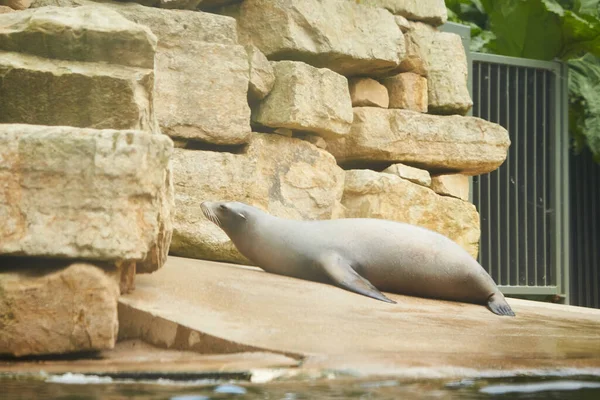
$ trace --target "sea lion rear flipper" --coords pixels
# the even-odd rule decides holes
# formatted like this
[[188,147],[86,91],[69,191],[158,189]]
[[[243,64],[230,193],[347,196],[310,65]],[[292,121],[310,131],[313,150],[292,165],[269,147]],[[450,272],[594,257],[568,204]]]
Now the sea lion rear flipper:
[[323,257],[319,262],[324,271],[336,285],[353,292],[361,294],[382,301],[395,304],[396,302],[388,298],[376,288],[366,279],[361,276],[352,268],[350,264],[337,254],[333,253]]
[[511,308],[506,301],[503,295],[499,291],[491,296],[488,300],[488,306],[490,310],[494,313],[498,315],[505,316],[515,316],[515,314]]

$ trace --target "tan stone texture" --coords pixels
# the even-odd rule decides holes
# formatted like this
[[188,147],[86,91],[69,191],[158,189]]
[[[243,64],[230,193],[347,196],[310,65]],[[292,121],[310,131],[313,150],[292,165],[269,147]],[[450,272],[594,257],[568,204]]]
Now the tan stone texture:
[[253,111],[253,121],[264,126],[312,132],[324,137],[329,137],[347,134],[353,121],[352,108],[347,79],[343,76],[325,68],[316,68],[301,62],[289,61],[273,62],[275,77],[275,83],[271,92]]
[[410,20],[418,21],[422,21],[435,26],[444,24],[447,20],[447,11],[444,0],[368,0],[370,5],[376,5],[387,9],[394,14],[400,15]]
[[0,19],[0,50],[24,53],[47,58],[77,61],[100,62],[153,69],[157,39],[150,30],[123,17],[116,12],[107,8],[92,6],[85,6],[76,8],[48,7],[27,10],[22,12],[3,15]]
[[13,12],[16,11],[7,6],[0,5],[0,14],[4,14]]
[[449,197],[440,196],[430,189],[403,179],[395,175],[367,170],[348,170],[346,174],[342,204],[345,208],[345,218],[377,218],[397,221],[425,227],[448,237],[460,245],[475,258],[477,258],[480,233],[479,222],[479,216],[473,204]]
[[274,85],[275,79],[273,68],[264,54],[256,47],[252,45],[245,46],[248,56],[250,69],[249,84],[249,98],[253,101],[261,100],[269,94]]
[[349,89],[353,107],[366,106],[371,106],[375,107],[388,108],[389,102],[388,90],[379,82],[371,78],[366,78],[360,77],[358,78],[353,78],[349,79]]
[[306,62],[316,67],[323,67],[331,69],[343,75],[377,75],[384,74],[396,68],[404,56],[405,50],[404,38],[391,13],[381,8],[358,4],[353,1],[325,0],[246,0],[239,5],[222,11],[237,18],[241,41],[255,45],[271,60],[293,60]]
[[0,0],[0,5],[6,6],[9,7],[14,10],[24,10],[30,7],[32,0]]
[[166,136],[133,131],[98,130],[67,127],[16,125],[0,125],[0,221],[0,255],[71,258],[108,261],[131,260],[144,260],[159,238],[161,219],[161,201],[165,183],[168,163],[172,150],[172,141]]
[[41,125],[56,125],[105,129],[133,129],[153,132],[157,130],[153,112],[152,95],[154,84],[154,75],[152,70],[98,63],[52,60],[24,54],[0,52],[0,75],[3,79],[0,88],[0,123],[23,123]]
[[432,179],[428,171],[416,168],[399,163],[394,164],[382,171],[382,173],[386,173],[393,174],[411,182],[426,187],[430,187],[432,183]]
[[171,254],[189,257],[242,262],[248,262],[239,253],[222,230],[203,216],[199,203],[206,200],[240,201],[262,208],[275,215],[295,219],[330,219],[336,215],[343,189],[344,173],[330,154],[304,141],[276,135],[254,133],[247,149],[239,154],[220,152],[175,149],[173,157],[173,170],[175,182],[176,214]]
[[99,268],[90,264],[76,263],[64,268],[47,268],[35,265],[28,265],[29,261],[22,261],[21,265],[11,265],[10,259],[4,259],[0,272],[0,354],[10,354],[16,356],[52,354],[100,350],[114,348],[118,330],[117,303],[119,292],[119,284]]
[[469,200],[469,194],[470,188],[469,181],[469,177],[461,174],[454,174],[450,175],[441,175],[432,177],[432,190],[441,195],[449,196],[461,199],[467,201]]
[[176,138],[200,141],[222,145],[233,145],[245,143],[250,137],[250,110],[247,100],[249,73],[247,55],[243,47],[237,44],[236,22],[233,18],[204,12],[180,10],[169,10],[142,6],[138,4],[106,2],[97,3],[84,0],[35,0],[33,6],[57,5],[65,7],[93,4],[114,10],[132,21],[148,27],[158,38],[156,65],[155,113],[162,132]]
[[417,74],[410,72],[406,72],[381,80],[382,84],[386,87],[389,94],[389,108],[393,108],[406,109],[419,112],[426,113],[428,109],[428,90],[427,79]]
[[346,165],[369,165],[385,163],[404,163],[433,172],[452,172],[473,175],[483,174],[495,170],[504,162],[510,143],[508,132],[501,126],[474,117],[429,115],[407,110],[359,107],[354,109],[354,121],[350,133],[340,139],[327,139],[327,150],[335,156],[339,163]]
[[426,24],[418,23],[411,23],[411,29],[406,34],[407,54],[400,67],[400,71],[417,73],[428,78],[428,94],[429,112],[437,114],[466,114],[472,106],[472,102],[467,85],[468,72],[466,54],[460,36],[452,33],[440,32]]

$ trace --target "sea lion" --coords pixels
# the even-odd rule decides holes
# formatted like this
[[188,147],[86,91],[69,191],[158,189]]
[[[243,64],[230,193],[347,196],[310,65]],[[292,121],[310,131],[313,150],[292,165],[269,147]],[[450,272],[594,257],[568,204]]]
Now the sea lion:
[[362,218],[307,221],[290,220],[276,217],[249,205],[238,202],[202,202],[201,208],[206,217],[223,229],[241,253],[267,272],[320,282],[331,283],[351,291],[386,302],[395,303],[380,291],[487,305],[494,314],[511,316],[515,315],[493,280],[477,261],[457,244],[445,236],[421,227],[387,220]]

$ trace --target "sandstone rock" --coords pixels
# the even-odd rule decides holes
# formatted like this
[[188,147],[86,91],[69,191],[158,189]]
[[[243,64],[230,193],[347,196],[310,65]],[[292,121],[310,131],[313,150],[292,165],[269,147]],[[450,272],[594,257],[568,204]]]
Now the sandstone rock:
[[382,173],[386,173],[393,174],[411,182],[426,187],[430,187],[432,183],[432,179],[428,171],[412,167],[399,163],[394,164],[382,171]]
[[316,67],[326,67],[344,75],[373,75],[384,74],[396,68],[404,56],[405,46],[403,35],[395,22],[393,15],[384,9],[357,4],[353,1],[325,0],[247,0],[237,6],[222,11],[237,18],[240,32],[240,41],[256,45],[270,60],[293,60],[306,62]]
[[[158,5],[160,8],[171,9],[195,10],[202,1],[203,0],[159,0]],[[141,0],[144,1],[146,0]]]
[[[77,263],[64,268],[29,268],[25,265],[12,266],[8,265],[10,259],[5,259],[0,274],[0,354],[10,354],[16,356],[52,354],[110,349],[114,347],[118,332],[117,304],[119,293],[119,285],[99,268],[89,264]],[[54,231],[48,236],[56,236],[59,232]]]
[[418,21],[422,21],[435,26],[444,24],[447,20],[447,11],[444,0],[371,0],[370,4],[386,8],[391,12],[405,17],[410,20]]
[[411,30],[406,34],[407,54],[400,67],[401,71],[417,73],[428,78],[428,94],[429,112],[439,114],[466,114],[472,105],[467,85],[468,72],[466,54],[460,36],[452,33],[440,32],[424,23],[411,23]]
[[406,109],[419,112],[426,113],[428,109],[428,90],[427,79],[415,73],[408,72],[389,77],[382,80],[382,84],[386,87],[389,94],[389,108],[395,108]]
[[0,0],[0,5],[1,5],[9,7],[14,10],[24,10],[30,7],[32,1],[30,0]]
[[293,137],[297,138],[298,139],[307,141],[311,143],[317,147],[322,149],[326,149],[327,145],[325,140],[321,137],[317,135],[305,132],[301,132],[293,135]]
[[343,188],[344,173],[330,154],[304,141],[275,135],[254,133],[246,150],[238,155],[232,153],[175,149],[173,160],[176,205],[175,226],[170,253],[187,257],[249,263],[235,248],[223,231],[204,217],[199,204],[205,200],[233,200],[245,202],[262,208],[275,215],[296,219],[329,219],[336,215]]
[[99,266],[103,268],[104,272],[116,282],[119,286],[119,293],[124,294],[131,293],[135,288],[136,266],[136,261],[117,261],[111,264],[100,264]]
[[275,83],[271,92],[253,111],[253,121],[264,126],[313,132],[325,137],[329,137],[346,134],[350,129],[352,121],[352,105],[349,93],[347,79],[343,76],[324,68],[316,68],[302,62],[286,61],[274,62]]
[[351,170],[346,172],[344,192],[342,203],[345,208],[345,217],[352,218],[377,218],[393,220],[421,226],[443,234],[458,243],[474,257],[477,256],[480,233],[479,222],[479,216],[474,205],[454,198],[439,196],[432,190],[410,182],[392,174],[380,173],[369,170]]
[[399,15],[395,15],[395,19],[396,23],[403,33],[405,33],[409,31],[411,27],[409,21],[404,17]]
[[213,9],[216,7],[222,6],[234,3],[238,3],[242,1],[243,0],[201,0],[200,3],[199,8],[203,10],[208,9],[208,10]]
[[101,62],[153,69],[157,38],[148,28],[128,20],[114,11],[103,7],[84,6],[75,8],[48,7],[28,10],[18,13],[11,13],[0,17],[0,50],[25,53],[47,58],[78,61]]
[[458,172],[469,175],[483,174],[495,170],[505,161],[510,140],[507,131],[501,126],[474,117],[426,115],[407,110],[372,108],[354,108],[354,121],[350,133],[343,137],[335,139],[327,139],[327,148],[339,162],[347,166],[380,163],[404,163],[431,171],[446,172]]
[[[245,143],[250,136],[250,109],[247,102],[249,74],[247,56],[243,46],[237,45],[236,21],[232,18],[203,12],[179,10],[167,10],[141,6],[137,4],[119,4],[110,2],[99,5],[112,9],[134,22],[149,27],[158,38],[156,58],[156,87],[154,100],[157,120],[163,132],[175,138],[201,141],[223,145],[233,145]],[[69,7],[85,4],[99,4],[83,0],[35,0],[35,7],[51,4]]]
[[56,60],[50,60],[30,55],[0,51],[0,74],[3,78],[0,88],[0,123],[25,123],[30,124],[119,129],[133,129],[153,132],[157,130],[152,108],[153,74],[152,70],[106,64]]
[[457,174],[453,174],[451,175],[441,175],[432,177],[432,183],[431,188],[437,193],[441,195],[455,197],[467,201],[469,200],[470,185],[468,176]]
[[388,108],[389,102],[388,91],[384,86],[375,80],[370,78],[351,78],[349,81],[349,89],[353,107],[366,106],[371,106],[384,108]]
[[16,11],[7,6],[0,5],[0,14],[4,14],[13,12]]
[[273,68],[263,53],[259,49],[252,45],[245,46],[248,56],[250,69],[249,82],[249,96],[252,101],[261,100],[269,94],[274,85],[275,79]]
[[161,201],[165,183],[167,166],[172,150],[171,140],[166,135],[155,135],[137,131],[121,131],[23,125],[0,125],[0,221],[0,254],[22,256],[72,258],[108,261],[130,260],[143,261],[159,239],[161,216]]

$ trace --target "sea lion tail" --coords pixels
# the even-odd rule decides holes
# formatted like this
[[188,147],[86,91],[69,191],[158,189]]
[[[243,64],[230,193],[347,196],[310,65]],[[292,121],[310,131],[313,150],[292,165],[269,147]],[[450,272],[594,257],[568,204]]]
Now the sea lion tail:
[[496,314],[502,316],[510,316],[514,318],[515,314],[509,305],[504,297],[501,292],[497,292],[491,296],[488,300],[488,306],[491,311]]

